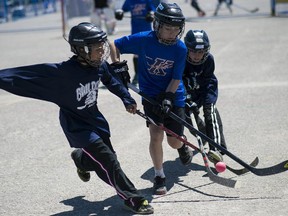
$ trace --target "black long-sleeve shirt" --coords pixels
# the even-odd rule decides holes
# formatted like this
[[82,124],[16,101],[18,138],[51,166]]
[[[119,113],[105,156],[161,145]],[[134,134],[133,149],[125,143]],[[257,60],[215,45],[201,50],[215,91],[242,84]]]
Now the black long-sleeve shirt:
[[108,123],[105,118],[99,110],[97,106],[98,88],[100,81],[114,94],[121,98],[125,106],[136,103],[127,90],[115,77],[111,75],[111,69],[108,63],[104,62],[99,68],[87,67],[83,67],[74,57],[69,60],[61,63],[49,64],[41,64],[12,68],[0,70],[0,88],[14,94],[21,96],[52,102],[60,107],[60,123],[65,134],[69,142],[71,147],[84,147],[100,138],[106,137],[110,137],[110,132]]

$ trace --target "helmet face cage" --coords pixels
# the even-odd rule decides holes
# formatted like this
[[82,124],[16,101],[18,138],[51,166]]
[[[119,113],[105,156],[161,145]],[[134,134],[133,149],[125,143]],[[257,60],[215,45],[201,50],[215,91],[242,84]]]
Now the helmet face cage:
[[177,26],[169,25],[160,21],[156,19],[155,20],[153,24],[153,27],[155,31],[159,42],[166,45],[172,45],[176,43],[178,39],[179,41],[183,35],[183,34],[185,30],[185,26],[183,23],[183,26],[179,27],[179,32],[174,39],[171,40],[170,38],[169,40],[164,38],[163,38],[160,32],[160,29],[163,28],[164,25],[172,27],[176,27]]
[[[178,39],[181,39],[185,29],[185,18],[179,6],[175,3],[171,4],[172,3],[167,3],[161,2],[158,6],[154,14],[155,18],[153,24],[154,31],[155,31],[158,38],[159,42],[164,44],[167,45],[171,45],[176,43]],[[175,38],[176,39],[170,39],[168,40],[163,38],[159,31],[164,25],[172,27],[179,27],[179,32]]]
[[[76,54],[80,57],[87,63],[91,66],[94,67],[98,67],[105,61],[109,58],[110,54],[110,48],[108,40],[105,41],[93,44],[88,44],[83,47],[81,46],[76,46],[75,48],[77,52]],[[97,52],[97,56],[96,57],[92,57],[92,52]]]
[[81,58],[86,63],[93,67],[97,67],[101,65],[105,60],[107,60],[110,54],[110,48],[106,33],[97,27],[90,23],[85,22],[73,27],[70,31],[69,35],[69,39],[68,41],[71,47],[71,51]]
[[[185,44],[188,49],[187,60],[190,63],[194,65],[198,65],[203,64],[206,60],[208,56],[210,49],[210,44],[208,36],[205,31],[201,30],[189,30],[186,35],[184,39]],[[200,61],[196,62],[191,59],[189,55],[189,52],[196,52],[198,51],[204,51],[204,53],[203,57]]]

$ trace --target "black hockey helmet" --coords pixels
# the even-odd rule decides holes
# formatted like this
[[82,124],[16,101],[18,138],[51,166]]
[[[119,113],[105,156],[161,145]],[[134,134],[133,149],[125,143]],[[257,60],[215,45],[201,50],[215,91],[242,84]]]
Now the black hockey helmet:
[[[155,18],[154,20],[153,27],[156,32],[158,38],[160,42],[168,45],[173,44],[177,41],[176,40],[181,38],[183,34],[185,25],[185,18],[180,7],[175,3],[168,3],[162,2],[157,6],[156,10],[154,14]],[[179,27],[179,33],[176,38],[172,41],[168,41],[162,40],[160,35],[159,34],[159,28],[164,24],[165,24],[169,26],[178,27]]]
[[187,61],[194,65],[197,64],[201,64],[205,62],[208,56],[210,49],[211,46],[210,45],[209,39],[207,33],[203,30],[189,30],[186,35],[184,39],[185,44],[189,51],[194,51],[194,52],[198,51],[203,50],[205,53],[201,61],[196,63],[187,55]]
[[183,27],[185,23],[185,18],[179,6],[175,3],[166,3],[162,2],[157,6],[154,16],[155,14],[155,19],[156,19],[160,22],[162,22],[166,24],[174,26],[178,26]]
[[[68,41],[71,47],[71,51],[73,52],[84,60],[90,65],[96,67],[94,66],[99,66],[102,62],[108,58],[110,53],[110,50],[106,33],[97,27],[92,24],[88,22],[83,22],[71,28],[69,35]],[[103,52],[101,59],[96,60],[92,60],[91,57],[91,48],[97,44],[99,44],[97,45],[103,44],[102,48],[105,49],[101,52]]]
[[101,42],[105,42],[107,38],[107,34],[97,27],[92,24],[88,22],[83,22],[71,28],[69,35],[69,39],[68,41],[71,46],[83,46],[87,45]]

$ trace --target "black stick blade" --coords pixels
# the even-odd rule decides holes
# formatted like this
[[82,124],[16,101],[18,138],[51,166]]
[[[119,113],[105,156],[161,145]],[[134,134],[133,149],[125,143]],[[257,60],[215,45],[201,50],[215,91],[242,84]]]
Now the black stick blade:
[[[250,170],[246,168],[239,169],[235,169],[227,165],[226,164],[226,168],[233,173],[237,175],[242,175],[248,172],[250,172]],[[259,158],[257,156],[250,164],[250,166],[255,167],[257,166],[259,162]]]
[[288,160],[284,161],[278,164],[271,167],[264,168],[260,168],[250,167],[251,172],[252,172],[257,175],[260,176],[264,176],[278,174],[284,172],[288,170]]
[[256,8],[254,9],[249,12],[254,13],[260,10],[259,9],[259,8]]
[[240,188],[240,184],[239,181],[238,181],[231,179],[224,178],[217,175],[215,175],[211,170],[211,172],[207,172],[208,175],[210,180],[214,182],[223,186],[229,187],[232,188]]

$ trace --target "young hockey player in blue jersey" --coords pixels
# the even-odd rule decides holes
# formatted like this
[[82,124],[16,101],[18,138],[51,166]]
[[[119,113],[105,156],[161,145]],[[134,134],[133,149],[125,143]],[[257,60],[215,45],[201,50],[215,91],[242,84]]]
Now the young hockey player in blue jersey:
[[114,187],[120,198],[124,200],[125,207],[134,212],[140,214],[153,214],[153,208],[149,205],[147,200],[140,194],[122,170],[118,161],[110,140],[110,132],[108,123],[97,107],[98,88],[100,80],[113,94],[118,96],[122,101],[128,112],[132,113],[136,113],[136,103],[127,90],[114,76],[117,71],[121,70],[127,73],[128,68],[125,62],[109,65],[107,61],[110,52],[110,48],[106,33],[90,23],[85,22],[75,26],[70,30],[68,41],[72,51],[75,55],[67,61],[59,63],[48,64],[41,64],[11,68],[0,70],[0,88],[16,95],[52,102],[60,107],[60,124],[69,143],[72,148],[77,148],[70,154],[77,168],[77,172],[82,181],[86,182],[90,180],[90,175],[89,171],[95,171],[98,176],[109,185]]
[[[216,103],[218,96],[218,82],[214,73],[215,67],[214,57],[210,52],[210,44],[208,36],[204,30],[189,30],[184,39],[185,44],[188,49],[186,64],[183,76],[183,80],[187,91],[186,102],[186,115],[188,122],[190,117],[189,113],[191,109],[199,114],[199,110],[202,106],[204,115],[204,121],[200,118],[196,119],[197,124],[200,131],[205,133],[209,137],[217,143],[226,148],[226,144],[224,139],[222,122],[217,108],[216,107]],[[212,162],[221,161],[223,160],[222,156],[213,146],[209,145],[208,157]]]
[[[131,14],[131,30],[132,34],[133,34],[144,31],[151,31],[152,29],[152,23],[154,18],[154,14],[155,8],[151,0],[126,0],[123,5],[121,10],[120,8],[115,11],[115,16],[117,20],[122,20],[125,12],[130,12]],[[133,56],[134,72],[135,72],[134,77],[132,80],[133,85],[138,83],[138,57],[139,56],[135,55]]]
[[[159,101],[162,105],[163,109],[171,110],[179,116],[185,118],[184,108],[185,104],[185,91],[182,79],[184,69],[187,50],[184,43],[180,39],[184,31],[185,21],[182,11],[177,4],[165,3],[160,3],[155,12],[155,18],[153,24],[154,31],[148,31],[123,37],[114,41],[114,46],[111,53],[111,57],[116,61],[120,61],[120,53],[135,54],[139,55],[139,87],[141,91],[150,97]],[[163,168],[163,153],[162,144],[164,137],[164,132],[156,126],[148,123],[150,135],[150,144],[149,148],[155,172],[154,184],[153,188],[156,195],[161,195],[167,192],[165,181],[165,174]],[[142,99],[145,114],[156,122],[165,124],[163,125],[181,136],[183,135],[184,127],[166,115],[159,113],[159,106],[154,106]],[[181,162],[185,165],[190,164],[192,157],[192,153],[190,149],[174,137],[167,135],[167,140],[169,145],[173,148],[178,150]]]

